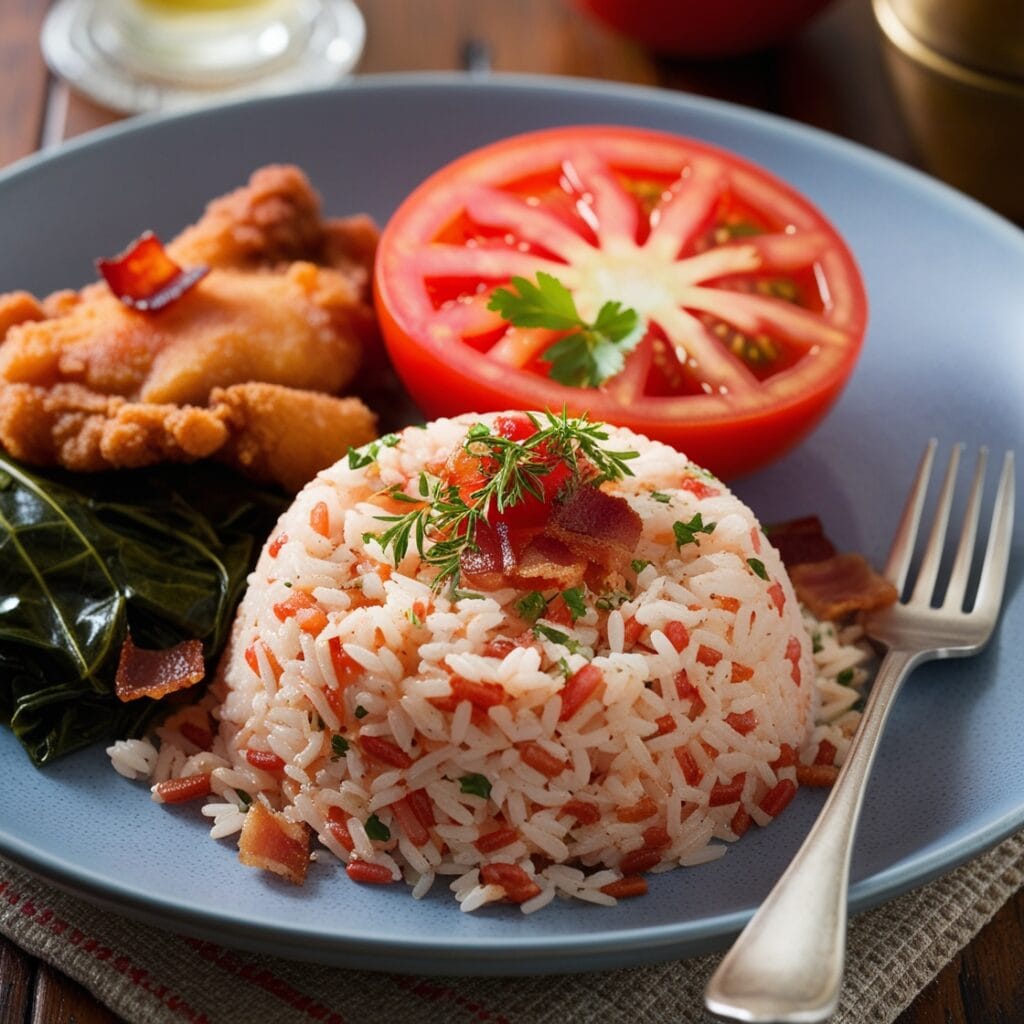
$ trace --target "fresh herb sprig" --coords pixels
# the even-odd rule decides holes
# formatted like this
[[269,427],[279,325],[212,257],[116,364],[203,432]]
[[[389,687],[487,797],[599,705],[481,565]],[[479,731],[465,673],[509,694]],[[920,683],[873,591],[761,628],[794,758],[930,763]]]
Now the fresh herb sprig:
[[527,414],[536,432],[519,441],[499,436],[483,423],[472,425],[462,445],[465,451],[477,458],[487,477],[474,492],[466,496],[456,484],[420,473],[417,498],[393,488],[388,494],[393,498],[417,506],[405,514],[376,517],[391,524],[380,534],[367,534],[363,540],[375,539],[397,566],[414,545],[425,563],[438,569],[432,586],[437,591],[449,582],[458,593],[462,552],[476,549],[475,536],[478,525],[485,520],[492,508],[500,514],[532,496],[545,501],[542,479],[560,465],[570,470],[565,487],[573,488],[585,479],[595,485],[633,475],[628,462],[637,456],[637,452],[609,450],[602,445],[609,437],[602,424],[590,422],[587,416],[571,419],[564,410],[560,413]]
[[607,301],[601,307],[595,320],[590,324],[581,317],[571,292],[553,275],[540,271],[536,274],[536,284],[523,277],[511,277],[512,289],[498,288],[492,294],[488,307],[516,326],[546,328],[567,333],[543,352],[543,358],[550,363],[549,377],[568,386],[595,388],[620,372],[625,364],[625,356],[637,346],[646,332],[646,325],[637,312],[618,301]]

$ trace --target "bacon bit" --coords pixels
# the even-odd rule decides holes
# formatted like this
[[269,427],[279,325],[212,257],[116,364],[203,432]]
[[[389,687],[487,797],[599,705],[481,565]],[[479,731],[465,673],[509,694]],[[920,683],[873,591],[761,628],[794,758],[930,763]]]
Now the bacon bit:
[[296,590],[286,600],[273,606],[273,612],[278,619],[283,622],[290,618],[295,618],[300,630],[309,634],[316,636],[328,625],[328,619],[326,613],[322,610],[313,597],[305,591]]
[[400,769],[407,769],[412,765],[412,759],[398,745],[382,737],[370,736],[360,736],[359,741],[360,747],[364,754],[378,761]]
[[752,678],[754,674],[753,668],[734,662],[731,669],[731,677],[730,681],[733,683],[739,683],[744,682]]
[[616,817],[618,821],[626,823],[634,823],[643,821],[657,814],[658,808],[654,800],[646,795],[634,804],[619,808],[616,812]]
[[802,652],[802,646],[799,639],[792,635],[788,640],[785,654],[785,658],[792,663],[791,677],[796,685],[801,685],[801,669],[799,664]]
[[679,485],[679,489],[689,492],[699,499],[703,499],[717,496],[721,493],[719,489],[708,485],[698,477],[687,475],[682,478]]
[[496,830],[481,836],[474,842],[474,846],[483,854],[494,852],[515,842],[518,838],[518,833],[512,828],[500,828]]
[[370,862],[353,859],[346,864],[346,872],[349,878],[355,882],[373,884],[390,884],[396,881],[391,871],[387,866]]
[[731,804],[739,800],[745,783],[746,773],[740,772],[730,782],[716,781],[709,794],[709,806],[713,807]]
[[677,651],[682,651],[688,646],[690,638],[688,629],[680,622],[672,621],[667,624],[664,628],[664,633]]
[[559,717],[560,722],[569,720],[594,693],[598,686],[603,680],[600,670],[593,665],[588,663],[576,671],[566,682],[561,694],[562,700],[562,705]]
[[759,804],[760,809],[769,816],[774,817],[781,813],[790,802],[797,791],[797,785],[790,779],[781,779],[763,798]]
[[796,748],[786,743],[780,744],[780,755],[770,766],[777,774],[782,768],[794,766],[798,763],[798,758]]
[[660,825],[653,825],[644,830],[643,835],[645,847],[649,849],[661,849],[671,844],[671,838],[666,828]]
[[654,736],[661,736],[676,730],[677,726],[675,718],[671,714],[667,714],[658,718],[655,723],[659,729]]
[[727,715],[725,720],[728,725],[741,735],[747,735],[757,727],[758,723],[758,719],[755,711],[748,710],[742,713],[733,712]]
[[636,645],[644,631],[645,626],[634,617],[629,617],[624,624],[624,649],[630,649]]
[[832,558],[836,553],[836,549],[825,535],[821,521],[817,516],[807,516],[767,527],[766,531],[768,538],[777,549],[785,566],[790,570],[800,564],[822,561]]
[[403,797],[391,804],[390,808],[403,832],[412,844],[418,847],[425,845],[430,839],[429,832],[420,821],[407,797]]
[[201,681],[205,674],[202,643],[198,640],[188,640],[163,650],[151,650],[135,647],[130,634],[125,636],[115,677],[116,695],[120,701],[127,702],[144,697],[156,699],[187,688]]
[[500,589],[508,584],[507,575],[516,568],[516,559],[511,544],[507,524],[499,522],[493,525],[486,521],[479,521],[474,532],[474,546],[464,548],[460,555],[460,573],[466,585],[478,590],[489,591]]
[[676,748],[675,756],[682,772],[685,781],[689,786],[694,787],[698,785],[704,776],[703,770],[699,766],[692,753],[687,748]]
[[335,636],[330,638],[328,642],[328,651],[333,669],[340,688],[343,689],[361,677],[364,671],[363,667],[344,650],[340,637]]
[[239,859],[243,864],[268,870],[284,877],[298,885],[303,884],[309,864],[309,828],[303,823],[290,822],[282,815],[272,811],[259,801],[254,801],[246,814],[239,841]]
[[327,816],[326,829],[347,852],[352,853],[354,849],[354,843],[349,832],[346,813],[339,807],[330,806]]
[[540,888],[519,865],[498,862],[485,865],[480,868],[480,876],[483,883],[489,885],[497,885],[504,889],[506,898],[513,903],[522,903],[540,893]]
[[718,664],[723,656],[721,652],[701,643],[698,649],[696,657],[697,662],[708,667],[712,667]]
[[837,620],[856,612],[872,611],[892,605],[898,598],[898,592],[892,584],[875,572],[866,560],[860,554],[844,554],[822,561],[796,566],[791,573],[791,579],[799,599],[819,619]]
[[244,651],[244,659],[255,675],[260,676],[259,660],[257,650],[257,644],[262,649],[275,680],[279,682],[283,669],[271,650],[264,641],[258,640]]
[[648,885],[646,879],[639,875],[631,875],[602,886],[600,891],[616,899],[630,898],[645,895],[648,891]]
[[544,589],[553,588],[564,590],[579,586],[583,582],[587,567],[586,559],[575,553],[564,543],[542,533],[529,541],[522,553],[515,575],[515,581],[521,585]]
[[477,708],[483,710],[502,704],[507,696],[505,689],[499,684],[470,681],[458,676],[453,676],[450,681],[452,695],[456,702],[467,700]]
[[781,618],[783,614],[786,602],[786,595],[780,582],[776,580],[772,584],[767,591],[767,595],[776,608]]
[[839,773],[839,768],[833,765],[810,765],[798,764],[796,770],[797,781],[801,785],[812,787],[829,787],[833,785]]
[[258,769],[269,772],[277,772],[283,770],[285,763],[283,759],[272,752],[252,749],[246,749],[246,759],[250,765]]
[[566,763],[553,755],[538,744],[533,742],[524,742],[519,745],[518,749],[523,762],[535,770],[548,777],[552,778],[562,773],[566,767]]
[[329,511],[327,505],[323,500],[315,504],[310,513],[309,523],[312,530],[316,533],[326,538],[330,536],[330,520]]
[[178,726],[178,730],[183,737],[200,749],[205,751],[209,751],[213,744],[214,736],[210,729],[191,722],[185,721]]
[[589,802],[578,799],[571,799],[561,806],[561,811],[576,818],[577,822],[584,825],[596,824],[601,819],[601,813],[598,806]]
[[423,828],[428,829],[435,826],[436,822],[432,801],[426,791],[421,789],[411,791],[407,794],[406,799]]
[[730,829],[737,837],[741,837],[749,828],[752,822],[751,816],[741,804],[737,808],[730,822]]
[[196,774],[178,778],[171,778],[158,783],[151,788],[154,800],[161,803],[175,804],[182,803],[207,796],[211,793],[210,774]]
[[624,498],[607,494],[595,487],[584,486],[576,489],[561,506],[555,509],[545,528],[545,533],[566,544],[575,554],[608,570],[623,571],[628,564],[642,531],[642,519]]
[[625,854],[617,868],[625,875],[638,874],[651,869],[659,863],[661,859],[659,851],[642,847]]
[[271,558],[276,558],[282,548],[288,541],[288,537],[286,533],[281,533],[272,540],[268,546],[268,553]]
[[817,753],[813,763],[816,765],[834,765],[837,753],[837,749],[833,743],[827,739],[822,739],[819,744]]
[[147,231],[128,246],[123,252],[110,259],[98,259],[95,264],[113,293],[123,304],[139,312],[157,312],[167,307],[180,298],[209,272],[209,267],[201,265],[185,270],[168,256],[159,238],[152,231]]

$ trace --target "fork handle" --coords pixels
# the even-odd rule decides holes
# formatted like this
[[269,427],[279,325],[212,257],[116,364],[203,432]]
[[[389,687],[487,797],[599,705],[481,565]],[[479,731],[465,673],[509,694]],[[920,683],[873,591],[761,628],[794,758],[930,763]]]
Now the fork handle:
[[826,1020],[837,1008],[843,972],[849,867],[856,826],[866,786],[884,724],[902,682],[922,657],[918,652],[890,650],[884,657],[844,764],[819,817],[785,873],[747,925],[710,980],[704,997],[709,1010],[730,1019],[753,1022],[815,1022]]

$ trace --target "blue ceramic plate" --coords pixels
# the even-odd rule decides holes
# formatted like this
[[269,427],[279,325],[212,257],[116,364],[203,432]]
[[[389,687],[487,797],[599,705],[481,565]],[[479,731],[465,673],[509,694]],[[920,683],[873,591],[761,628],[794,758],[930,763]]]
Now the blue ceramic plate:
[[[615,122],[675,131],[728,147],[764,165],[810,197],[844,234],[862,267],[872,307],[866,348],[852,383],[823,426],[794,455],[735,486],[767,522],[816,511],[841,545],[882,561],[912,469],[928,436],[989,444],[997,454],[1024,439],[1024,234],[979,206],[916,173],[832,137],[729,106],[652,90],[557,80],[420,77],[365,78],[338,90],[241,104],[171,119],[129,123],[18,166],[0,180],[0,291],[23,286],[39,293],[88,280],[95,255],[114,252],[147,227],[169,236],[199,213],[207,199],[240,184],[254,167],[272,161],[293,161],[308,171],[332,214],[367,210],[382,222],[411,187],[450,158],[500,136],[562,123]],[[195,808],[167,809],[112,772],[101,749],[84,752],[41,772],[31,766],[9,733],[0,736],[0,852],[46,878],[125,914],[241,947],[345,965],[427,972],[520,973],[596,969],[700,953],[724,944],[741,926],[783,869],[820,806],[822,796],[805,790],[772,828],[753,831],[716,864],[655,876],[651,896],[609,909],[563,903],[528,917],[509,907],[464,916],[443,888],[418,903],[404,889],[351,886],[334,865],[316,865],[302,890],[239,866],[232,844],[211,842]],[[985,655],[929,665],[917,671],[896,707],[876,765],[853,862],[852,910],[868,908],[949,870],[1024,825],[1024,695],[1018,659],[1024,644],[1024,595],[1020,591],[1024,524],[1016,531],[1007,602],[1000,630]]]

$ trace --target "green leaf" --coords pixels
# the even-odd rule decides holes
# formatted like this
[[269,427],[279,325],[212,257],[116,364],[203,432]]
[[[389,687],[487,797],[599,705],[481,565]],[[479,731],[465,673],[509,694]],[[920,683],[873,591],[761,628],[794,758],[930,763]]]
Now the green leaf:
[[541,593],[536,591],[531,591],[515,602],[516,611],[526,622],[533,623],[547,610],[547,601]]
[[631,560],[631,567],[635,574],[639,575],[645,568],[652,564],[650,560],[638,559]]
[[344,737],[338,734],[334,734],[331,738],[332,756],[332,760],[337,760],[344,756],[349,751],[349,743]]
[[477,773],[473,773],[463,776],[459,779],[461,792],[465,794],[474,795],[486,799],[490,798],[491,788],[491,784],[485,776]]
[[139,648],[161,649],[190,638],[202,640],[208,669],[212,669],[228,634],[236,605],[258,550],[257,544],[268,532],[287,502],[213,466],[196,465],[92,475],[35,472],[0,454],[0,720],[9,725],[37,765],[89,744],[139,734],[162,705],[147,699],[122,704],[114,695],[114,674],[128,628]]
[[756,558],[747,558],[747,563],[750,567],[756,576],[763,580],[767,581],[769,578],[768,573],[764,564],[762,561]]
[[696,542],[698,533],[711,534],[715,528],[715,523],[703,524],[702,513],[698,512],[687,522],[676,521],[673,525],[673,530],[677,548],[681,548],[685,545]]
[[567,607],[574,622],[586,615],[587,610],[584,598],[584,590],[580,587],[576,587],[562,592],[562,597]]
[[364,827],[367,837],[376,841],[386,842],[390,840],[391,835],[390,829],[379,818],[376,814],[371,814],[366,821]]

